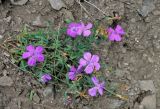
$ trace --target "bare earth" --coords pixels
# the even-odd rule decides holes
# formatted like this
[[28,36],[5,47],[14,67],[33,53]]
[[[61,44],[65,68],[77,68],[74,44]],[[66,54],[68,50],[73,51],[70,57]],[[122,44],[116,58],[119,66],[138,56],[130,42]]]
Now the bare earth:
[[[96,51],[107,60],[110,66],[117,72],[113,75],[109,73],[107,68],[105,72],[107,77],[110,78],[114,85],[123,87],[126,86],[126,89],[123,88],[118,90],[120,94],[124,95],[129,96],[129,101],[126,102],[115,97],[109,97],[105,96],[97,98],[88,102],[84,100],[80,101],[76,107],[77,109],[146,109],[152,109],[141,105],[141,103],[146,96],[140,95],[142,87],[140,88],[138,84],[144,81],[150,80],[152,82],[147,83],[146,87],[149,87],[154,94],[152,94],[156,96],[156,100],[154,102],[152,98],[147,99],[149,103],[156,104],[157,109],[160,109],[160,0],[88,0],[94,4],[109,16],[112,16],[114,11],[118,12],[123,18],[120,23],[125,29],[127,33],[122,42],[118,43],[112,43],[108,48],[106,42],[99,44],[99,51]],[[49,0],[31,0],[27,1],[24,5],[12,5],[9,0],[4,0],[4,4],[0,4],[0,40],[1,44],[7,37],[15,37],[22,29],[25,25],[32,31],[36,30],[39,27],[47,27],[46,22],[49,21],[53,23],[53,28],[57,28],[57,27],[64,19],[68,18],[77,20],[85,20],[92,21],[88,14],[85,13],[78,3],[74,2],[74,0],[64,0],[65,8],[58,10],[53,9],[48,1]],[[8,59],[9,55],[4,49],[0,48],[0,109],[64,109],[63,94],[58,94],[54,100],[53,96],[44,95],[44,90],[48,87],[52,86],[43,86],[37,81],[32,78],[27,74],[19,71],[12,65],[10,63]],[[101,20],[103,17],[102,13],[92,6],[84,2],[81,2],[82,4],[95,19]],[[33,89],[34,92],[33,100],[29,100],[29,96]],[[137,104],[136,98],[143,99]],[[155,86],[155,92],[152,90]],[[138,104],[138,108],[134,106]],[[21,1],[26,1],[24,0],[18,0]],[[154,82],[150,85],[148,84]]]

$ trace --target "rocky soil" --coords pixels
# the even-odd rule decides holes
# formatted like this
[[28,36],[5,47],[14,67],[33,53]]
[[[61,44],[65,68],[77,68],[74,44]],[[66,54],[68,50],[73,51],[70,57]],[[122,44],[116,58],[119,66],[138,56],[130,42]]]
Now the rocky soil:
[[[55,28],[67,18],[74,20],[86,20],[91,21],[94,19],[98,19],[103,21],[104,13],[109,16],[113,15],[114,11],[119,13],[123,17],[121,24],[125,29],[127,33],[122,42],[111,44],[110,48],[103,46],[107,43],[105,42],[100,45],[99,54],[106,58],[109,65],[115,70],[115,74],[109,74],[107,68],[105,72],[107,77],[112,81],[115,86],[119,87],[118,93],[129,97],[129,101],[124,101],[115,97],[102,96],[90,101],[83,100],[81,101],[77,100],[78,104],[75,108],[80,109],[160,109],[160,39],[160,0],[87,0],[103,11],[101,12],[93,6],[82,0],[80,2],[83,7],[75,0],[0,0],[0,42],[2,42],[9,37],[14,37],[26,26],[31,32],[39,28],[45,28],[48,26],[48,22],[52,22],[52,27]],[[10,55],[2,48],[0,48],[0,109],[65,109],[63,95],[59,94],[54,97],[52,85],[47,86],[43,86],[37,81],[30,77],[30,75],[20,71],[9,62]],[[84,6],[87,10],[88,14],[83,9]]]

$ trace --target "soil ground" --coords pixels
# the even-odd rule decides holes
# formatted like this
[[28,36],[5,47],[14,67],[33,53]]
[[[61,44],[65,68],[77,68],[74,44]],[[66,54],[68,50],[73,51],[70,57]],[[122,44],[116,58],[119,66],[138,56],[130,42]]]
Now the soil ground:
[[[130,95],[131,99],[129,102],[125,102],[116,98],[109,97],[103,96],[89,102],[83,101],[76,107],[79,109],[132,109],[133,105],[134,97],[132,99],[132,95],[136,95],[139,93],[139,89],[136,88],[136,83],[140,80],[153,80],[156,90],[156,99],[157,109],[160,109],[160,43],[160,1],[158,0],[153,1],[155,8],[145,16],[140,15],[138,11],[143,3],[141,2],[144,0],[89,0],[102,10],[109,16],[113,15],[113,11],[118,12],[123,18],[121,24],[125,29],[127,33],[122,42],[118,43],[111,44],[109,48],[104,46],[105,42],[100,45],[100,54],[107,59],[109,65],[117,72],[114,76],[107,73],[107,70],[105,71],[107,76],[116,84],[113,85],[127,85],[129,90],[120,90],[119,92],[124,95]],[[49,21],[53,22],[53,27],[56,28],[60,24],[63,19],[68,18],[73,18],[78,21],[79,19],[92,21],[90,18],[75,1],[74,4],[66,4],[67,9],[66,7],[58,11],[54,10],[50,5],[48,1],[44,0],[29,0],[24,6],[19,6],[11,5],[10,0],[6,1],[2,4],[0,4],[0,35],[5,37],[2,39],[0,39],[0,42],[10,36],[16,37],[14,36],[19,33],[25,25],[33,32],[37,27],[32,25],[38,16],[40,16],[42,22]],[[57,95],[55,99],[52,97],[46,97],[42,96],[45,86],[41,86],[38,82],[29,76],[29,75],[19,71],[12,65],[6,57],[10,57],[8,53],[0,48],[0,76],[8,75],[6,76],[13,80],[8,82],[13,82],[13,85],[9,86],[0,86],[0,109],[64,109],[63,100],[63,96]],[[93,17],[100,20],[103,18],[103,14],[89,4],[82,2],[82,4],[89,12]],[[34,96],[32,101],[28,99],[28,94],[33,90],[38,94]]]

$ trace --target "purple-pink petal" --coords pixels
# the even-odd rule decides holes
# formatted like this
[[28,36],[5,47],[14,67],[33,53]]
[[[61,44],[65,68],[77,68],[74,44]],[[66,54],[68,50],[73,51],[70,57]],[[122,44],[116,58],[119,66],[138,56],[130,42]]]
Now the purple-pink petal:
[[122,39],[120,35],[118,34],[114,34],[115,40],[116,41],[121,41]]
[[74,38],[76,37],[77,33],[73,31],[70,29],[67,30],[67,35],[68,35]]
[[25,59],[26,59],[32,56],[34,54],[31,52],[25,52],[22,54],[22,58]]
[[100,87],[104,89],[105,87],[105,83],[104,80],[101,84],[100,82]]
[[69,71],[68,76],[70,80],[75,80],[76,76],[76,72],[70,72]]
[[34,52],[35,48],[33,45],[28,45],[26,48],[26,50],[30,52]]
[[91,96],[96,96],[97,90],[96,86],[95,88],[94,86],[93,88],[91,88],[88,90],[88,94]]
[[36,60],[34,56],[33,56],[29,58],[27,63],[28,63],[29,66],[35,66],[36,64]]
[[110,27],[109,29],[108,27],[107,33],[108,31],[109,35],[115,31],[114,29]]
[[74,27],[78,24],[73,22],[69,24],[68,27],[69,28],[70,28]]
[[105,89],[102,88],[98,88],[98,91],[100,95],[103,95],[103,90]]
[[92,63],[96,62],[96,64],[99,60],[99,56],[97,55],[93,55],[91,59],[91,62],[94,62]]
[[83,27],[81,23],[78,23],[76,27],[77,29],[76,33],[77,31],[77,35],[81,35],[83,31]]
[[70,23],[67,30],[67,35],[68,35],[74,38],[77,37],[77,36],[82,34],[83,30],[81,23]]
[[81,73],[83,70],[83,65],[80,64],[77,69],[77,73]]
[[90,61],[92,56],[90,52],[85,52],[83,56],[85,60]]
[[94,67],[97,72],[100,68],[100,64],[98,63],[94,63]]
[[95,86],[99,84],[99,81],[95,76],[91,78],[91,79]]
[[89,66],[88,64],[84,70],[87,74],[91,74],[94,70],[94,65],[93,64],[89,64]]
[[37,54],[36,57],[37,57],[37,61],[40,62],[44,62],[44,58],[45,59],[43,54]]
[[43,53],[44,49],[42,46],[37,46],[35,52],[38,53]]
[[116,32],[121,35],[124,35],[125,33],[123,29],[120,25],[117,25],[115,29]]
[[88,23],[85,28],[86,29],[91,29],[93,25],[92,23]]
[[51,80],[52,78],[50,74],[43,74],[41,77],[41,81],[45,83]]
[[86,66],[87,65],[87,61],[85,59],[81,58],[79,61],[79,64],[83,66]]
[[90,30],[84,30],[83,32],[83,36],[86,37],[90,36],[91,32]]
[[110,33],[108,38],[109,38],[110,41],[114,41],[115,39],[115,33]]
[[76,72],[77,68],[76,70],[75,66],[71,66],[70,71],[72,72]]

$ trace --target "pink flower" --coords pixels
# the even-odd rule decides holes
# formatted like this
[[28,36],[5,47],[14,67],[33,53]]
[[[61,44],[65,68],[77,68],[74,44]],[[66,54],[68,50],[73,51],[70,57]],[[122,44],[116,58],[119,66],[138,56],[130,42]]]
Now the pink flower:
[[28,59],[28,62],[27,62],[29,66],[35,66],[36,64],[36,62],[43,62],[44,60],[44,55],[42,54],[44,49],[42,46],[33,47],[35,46],[32,45],[30,45],[26,47],[26,52],[23,53],[22,56],[23,59]]
[[125,34],[124,30],[123,29],[120,25],[117,25],[115,29],[114,29],[110,27],[108,30],[108,36],[110,41],[121,41],[122,39],[122,37],[121,36]]
[[72,79],[72,81],[76,79],[77,74],[81,73],[82,71],[82,66],[80,64],[77,69],[76,67],[75,69],[75,66],[71,66],[69,73],[68,71],[68,76],[71,81]]
[[79,23],[72,23],[74,22],[70,23],[67,29],[67,35],[68,35],[74,38],[78,36],[83,35],[85,37],[86,37],[90,36],[91,32],[91,30],[89,29],[91,29],[93,25],[90,23],[88,23],[85,27],[85,25],[83,22]]
[[89,52],[85,52],[87,53],[84,53],[83,58],[80,59],[79,64],[83,66],[84,67],[85,67],[84,71],[88,74],[91,74],[94,70],[98,71],[100,68],[99,60],[99,56],[97,55],[93,55]]
[[86,37],[90,36],[91,32],[91,30],[89,29],[91,29],[93,25],[90,23],[88,23],[85,27],[85,25],[82,21],[81,26],[82,24],[82,30],[83,28],[82,33],[84,37]]
[[82,27],[81,23],[72,23],[74,22],[70,23],[67,29],[67,35],[68,35],[74,38],[82,34]]
[[105,88],[105,83],[104,82],[100,83],[99,82],[99,81],[95,76],[91,78],[93,83],[94,83],[95,86],[94,87],[89,89],[88,92],[90,96],[96,96],[96,95],[98,91],[100,95],[103,95],[103,91]]
[[43,74],[41,77],[41,82],[46,83],[52,79],[51,75],[49,74]]

